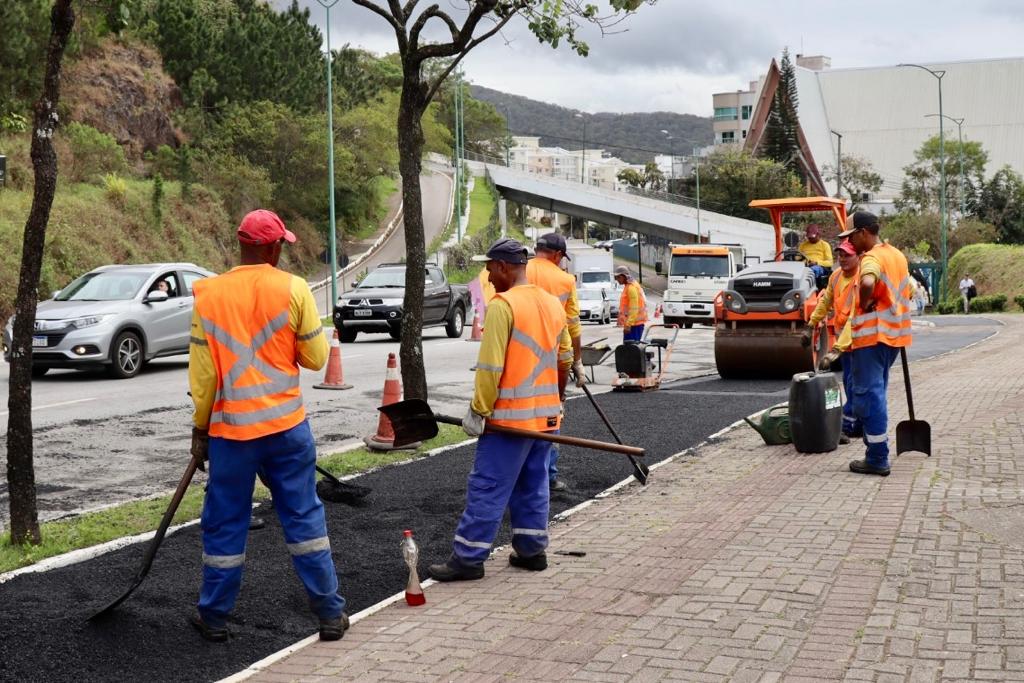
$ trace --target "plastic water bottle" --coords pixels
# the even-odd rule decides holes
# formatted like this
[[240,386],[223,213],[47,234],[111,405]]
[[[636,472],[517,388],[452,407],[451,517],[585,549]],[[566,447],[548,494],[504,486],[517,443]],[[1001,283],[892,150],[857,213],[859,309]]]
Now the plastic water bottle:
[[413,538],[413,534],[412,530],[405,530],[402,545],[402,552],[405,562],[409,568],[409,576],[405,593],[405,598],[408,605],[413,606],[417,606],[425,604],[426,600],[418,576],[417,566],[418,558],[418,548]]

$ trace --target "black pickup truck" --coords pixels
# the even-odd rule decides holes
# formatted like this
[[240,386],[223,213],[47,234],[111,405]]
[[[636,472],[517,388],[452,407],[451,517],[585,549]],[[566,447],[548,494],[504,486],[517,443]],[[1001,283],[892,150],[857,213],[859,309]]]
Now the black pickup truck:
[[[361,280],[354,289],[340,295],[333,312],[333,320],[341,341],[346,343],[353,342],[359,332],[388,332],[393,339],[399,339],[405,289],[406,265],[400,264],[381,264]],[[448,338],[461,338],[467,313],[471,306],[471,298],[467,286],[448,284],[442,269],[435,265],[427,265],[424,295],[423,328],[444,325]]]

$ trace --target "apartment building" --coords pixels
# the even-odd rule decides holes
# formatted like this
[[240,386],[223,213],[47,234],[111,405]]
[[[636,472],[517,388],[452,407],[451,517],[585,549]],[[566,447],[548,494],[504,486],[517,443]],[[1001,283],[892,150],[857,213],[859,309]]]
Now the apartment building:
[[757,103],[760,81],[750,81],[748,90],[739,90],[712,94],[714,111],[713,122],[714,144],[742,144],[747,135],[752,114]]

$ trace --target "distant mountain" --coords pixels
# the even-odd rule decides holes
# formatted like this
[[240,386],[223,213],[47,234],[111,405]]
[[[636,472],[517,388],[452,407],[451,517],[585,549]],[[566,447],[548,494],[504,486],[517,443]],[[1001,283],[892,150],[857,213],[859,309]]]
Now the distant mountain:
[[[583,147],[583,121],[574,117],[579,113],[586,119],[586,147],[591,148],[602,148],[611,154],[632,163],[641,163],[652,160],[654,154],[687,154],[692,152],[693,147],[709,145],[713,142],[712,118],[666,112],[636,113],[603,113],[591,114],[506,93],[479,86],[473,85],[470,92],[474,98],[491,103],[504,115],[508,116],[512,134],[540,136],[542,145],[560,147],[571,150]],[[662,130],[667,130],[674,138],[671,144]]]

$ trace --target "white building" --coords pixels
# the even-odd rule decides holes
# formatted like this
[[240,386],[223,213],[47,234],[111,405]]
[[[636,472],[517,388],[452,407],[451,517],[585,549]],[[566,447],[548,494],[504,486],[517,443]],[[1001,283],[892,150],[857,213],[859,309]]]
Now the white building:
[[[836,167],[840,136],[843,154],[868,160],[885,181],[880,192],[866,200],[883,212],[899,194],[905,167],[914,162],[914,153],[926,139],[939,133],[938,112],[939,80],[921,68],[910,66],[888,66],[831,70],[828,58],[798,56],[795,66],[798,95],[799,137],[803,156],[801,160],[812,191],[831,196],[836,192],[835,182],[824,182],[825,167]],[[985,172],[990,176],[1006,164],[1019,173],[1024,173],[1024,57],[929,64],[922,65],[935,72],[945,71],[941,80],[943,115],[962,120],[963,140],[980,142],[990,158]],[[778,66],[773,59],[751,116],[745,147],[754,151],[760,143],[779,77]],[[955,122],[942,118],[945,138],[956,142],[958,129]]]
[[581,182],[585,179],[588,184],[612,190],[621,190],[623,186],[616,176],[624,168],[632,167],[642,171],[644,166],[634,166],[620,159],[606,155],[603,149],[568,150],[558,147],[541,147],[539,137],[515,136],[509,154],[511,168],[565,180]]

